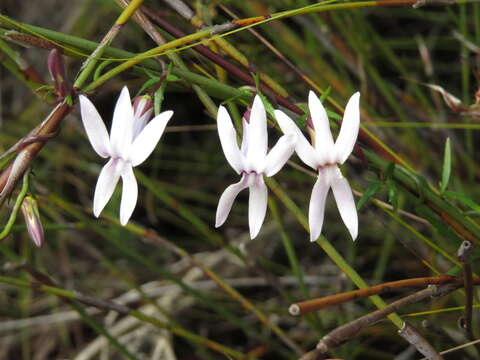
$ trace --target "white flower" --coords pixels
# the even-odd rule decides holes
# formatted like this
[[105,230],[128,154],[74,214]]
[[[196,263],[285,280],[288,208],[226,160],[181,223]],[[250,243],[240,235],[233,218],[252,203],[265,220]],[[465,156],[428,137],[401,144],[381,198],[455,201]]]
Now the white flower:
[[164,111],[146,124],[152,113],[152,109],[146,109],[146,100],[139,102],[134,110],[127,87],[123,87],[115,107],[109,138],[105,125],[95,107],[85,95],[79,95],[82,120],[89,140],[93,148],[99,156],[110,159],[100,172],[95,191],[93,209],[94,215],[98,217],[112,195],[120,176],[122,180],[122,196],[120,208],[120,221],[122,225],[126,225],[130,218],[136,205],[138,193],[138,187],[132,168],[139,165],[152,153],[173,113],[172,111]]
[[280,170],[292,154],[295,148],[296,134],[283,135],[267,155],[268,139],[266,113],[261,98],[257,95],[254,100],[249,119],[243,118],[243,136],[240,150],[237,141],[237,135],[231,119],[226,109],[220,105],[217,117],[218,131],[223,151],[227,160],[231,166],[241,177],[240,181],[227,187],[221,196],[218,204],[216,216],[216,227],[221,226],[227,218],[233,203],[239,192],[248,187],[249,191],[249,218],[250,238],[254,238],[258,235],[266,214],[268,191],[263,179],[264,175],[268,177],[272,176]]
[[300,158],[305,164],[318,171],[318,178],[313,188],[310,202],[309,211],[310,241],[315,241],[321,234],[324,217],[325,203],[328,192],[331,186],[342,219],[349,231],[354,241],[358,234],[358,217],[352,192],[348,182],[343,176],[337,165],[344,163],[352,151],[358,135],[360,119],[359,99],[360,93],[355,93],[350,99],[346,107],[340,132],[336,142],[334,144],[326,111],[319,99],[311,90],[309,96],[309,109],[313,124],[315,136],[313,140],[314,147],[309,143],[300,130],[288,116],[281,111],[275,110],[275,116],[281,128],[284,133],[296,133],[298,138],[295,150]]

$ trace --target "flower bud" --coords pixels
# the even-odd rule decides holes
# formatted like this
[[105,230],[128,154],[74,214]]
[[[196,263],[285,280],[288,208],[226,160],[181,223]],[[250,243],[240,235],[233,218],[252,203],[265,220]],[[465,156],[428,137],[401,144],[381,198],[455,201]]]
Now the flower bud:
[[54,83],[55,90],[58,96],[62,99],[70,93],[71,86],[66,77],[65,68],[63,57],[61,53],[58,49],[54,49],[50,51],[48,59],[48,69],[52,79]]
[[307,132],[309,135],[311,142],[312,145],[315,146],[315,131],[313,123],[311,116],[308,116],[306,122],[306,128]]
[[153,102],[152,98],[148,95],[144,95],[142,96],[136,96],[133,100],[133,105],[135,117],[140,117],[146,113],[147,111],[151,111],[153,108]]
[[37,201],[31,196],[26,196],[23,201],[21,208],[22,212],[24,216],[27,229],[30,237],[33,242],[37,247],[41,247],[44,242],[44,233],[43,228],[40,217],[39,212]]
[[243,120],[247,123],[250,123],[251,109],[252,108],[248,107],[243,116]]

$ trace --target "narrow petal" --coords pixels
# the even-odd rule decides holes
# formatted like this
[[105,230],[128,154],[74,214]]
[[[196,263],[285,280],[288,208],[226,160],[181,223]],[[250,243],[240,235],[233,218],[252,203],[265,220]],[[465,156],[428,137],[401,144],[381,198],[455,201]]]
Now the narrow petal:
[[86,96],[80,94],[79,98],[82,122],[84,126],[88,138],[93,148],[98,155],[104,158],[108,157],[110,153],[110,141],[106,127],[101,117],[93,104]]
[[357,239],[358,231],[358,217],[353,195],[351,188],[347,180],[343,176],[338,168],[335,165],[334,169],[335,173],[332,176],[332,180],[331,185],[332,189],[337,205],[339,211],[342,219],[345,224],[351,235],[353,240]]
[[360,116],[360,110],[359,105],[360,93],[356,92],[350,99],[348,102],[345,110],[340,132],[335,145],[336,159],[338,163],[343,164],[352,152],[359,132]]
[[297,126],[286,114],[279,110],[275,110],[276,119],[278,123],[284,134],[292,133],[297,135],[297,140],[295,150],[302,161],[307,165],[314,169],[318,169],[319,163],[316,151],[311,145]]
[[121,175],[122,179],[122,196],[120,208],[120,221],[121,225],[125,226],[128,222],[135,208],[137,202],[138,194],[138,187],[136,179],[134,175],[132,166],[129,164],[125,164]]
[[291,156],[293,154],[295,147],[297,138],[296,134],[291,133],[281,137],[277,143],[270,151],[267,156],[265,165],[264,174],[269,177],[275,175],[281,169]]
[[220,227],[226,220],[229,214],[232,207],[233,203],[239,192],[248,187],[247,180],[248,175],[243,173],[241,180],[237,183],[228,186],[222,194],[219,200],[216,213],[216,220],[215,227]]
[[128,157],[134,167],[137,166],[147,159],[148,157],[153,151],[160,139],[168,122],[173,114],[173,111],[165,111],[160,114],[150,121],[144,128],[136,138],[131,146],[131,149]]
[[313,91],[310,91],[308,100],[310,113],[314,127],[315,135],[315,147],[319,156],[322,165],[334,162],[335,158],[334,149],[334,144],[330,128],[330,126],[326,110],[319,99]]
[[119,179],[123,166],[123,161],[119,159],[110,159],[101,171],[96,185],[94,197],[93,211],[95,216],[98,217],[110,199],[114,191],[116,185]]
[[260,96],[256,95],[251,110],[249,123],[247,124],[248,128],[248,134],[247,157],[248,162],[252,167],[252,171],[261,172],[264,166],[265,158],[267,153],[268,143],[267,122],[265,109]]
[[249,191],[249,220],[250,236],[253,240],[258,234],[264,221],[266,213],[268,196],[268,191],[263,179],[263,174],[253,174],[253,173],[249,176],[255,176],[254,184],[250,186]]
[[247,156],[248,148],[249,130],[250,128],[248,123],[243,116],[242,121],[242,139],[241,146],[240,150],[244,157],[246,157]]
[[133,130],[133,139],[135,139],[144,128],[145,127],[153,112],[153,109],[150,109],[138,117],[135,115],[134,125]]
[[122,90],[116,104],[114,112],[110,134],[110,139],[112,155],[115,156],[123,157],[127,155],[130,148],[133,137],[134,111],[132,106],[129,92],[127,87],[125,85]]
[[232,123],[231,119],[226,109],[222,106],[220,106],[218,111],[217,118],[217,127],[220,140],[223,151],[228,162],[233,169],[239,174],[241,173],[244,167],[244,163],[243,156],[240,151],[238,146],[237,139],[237,135]]
[[312,191],[311,198],[309,206],[309,217],[310,237],[310,241],[316,241],[320,235],[323,227],[326,198],[330,187],[330,177],[326,169],[320,169],[318,177]]

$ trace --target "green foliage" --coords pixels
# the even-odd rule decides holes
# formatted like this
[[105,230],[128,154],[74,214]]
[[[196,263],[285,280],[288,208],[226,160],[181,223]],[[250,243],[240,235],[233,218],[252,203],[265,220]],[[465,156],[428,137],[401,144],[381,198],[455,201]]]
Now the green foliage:
[[[60,8],[50,0],[24,7],[6,2],[8,17],[0,13],[1,118],[2,122],[0,170],[8,169],[18,152],[31,142],[46,142],[42,150],[34,155],[32,178],[47,240],[42,249],[33,249],[24,222],[15,217],[29,186],[18,186],[2,207],[3,230],[0,244],[2,329],[1,358],[160,358],[177,357],[294,359],[313,349],[324,334],[418,290],[407,288],[394,294],[386,293],[295,318],[287,314],[291,303],[390,281],[442,274],[461,276],[465,269],[455,255],[462,240],[480,241],[479,159],[475,144],[478,128],[475,73],[476,44],[480,41],[480,3],[412,9],[411,4],[387,7],[385,2],[295,1],[186,1],[186,13],[148,1],[143,3],[152,13],[138,25],[133,17],[102,42],[101,52],[84,64],[111,28],[122,11],[115,1],[82,1]],[[239,179],[226,162],[217,135],[215,116],[219,104],[226,104],[237,125],[257,90],[272,121],[275,109],[283,109],[303,131],[309,114],[307,96],[310,89],[320,96],[336,135],[340,128],[347,99],[356,91],[361,91],[361,132],[352,157],[341,168],[358,195],[359,237],[353,245],[329,194],[322,233],[316,245],[309,242],[308,212],[310,195],[318,173],[303,166],[295,155],[275,178],[264,178],[269,188],[269,211],[258,240],[250,241],[248,234],[248,194],[241,192],[225,225],[215,229],[216,202],[224,188]],[[119,187],[99,219],[92,215],[92,196],[103,161],[91,150],[76,109],[62,123],[57,138],[31,138],[30,131],[40,124],[58,100],[44,67],[47,55],[43,48],[52,44],[63,51],[70,77],[79,85],[77,91],[92,97],[108,128],[118,90],[126,84],[136,95],[151,94],[155,112],[172,109],[176,113],[153,156],[134,172],[139,184],[139,201],[131,221],[125,228],[118,224]],[[465,335],[456,327],[466,300],[460,291],[434,302],[428,299],[398,309],[390,318],[358,333],[328,355],[333,358],[385,360],[399,356],[407,346],[395,331],[410,312],[417,314],[411,323],[426,319],[431,311],[452,310],[435,315],[435,324],[457,339]],[[454,109],[437,93],[421,83],[438,85],[462,98],[461,108]],[[437,350],[451,346],[436,332],[424,335]],[[477,277],[480,249],[476,245],[471,254],[473,277]],[[277,125],[268,128],[271,147],[282,134]],[[229,25],[233,15],[250,21],[249,28]],[[186,35],[171,33],[155,16]],[[76,92],[66,97],[66,103],[76,107]],[[470,346],[468,358],[478,358],[478,352]],[[250,19],[269,13],[259,24]]]

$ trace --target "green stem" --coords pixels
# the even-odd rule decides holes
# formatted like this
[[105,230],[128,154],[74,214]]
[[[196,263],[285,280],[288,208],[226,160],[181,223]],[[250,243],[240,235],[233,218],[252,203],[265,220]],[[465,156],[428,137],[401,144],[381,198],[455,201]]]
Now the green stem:
[[18,195],[14,206],[11,213],[8,221],[4,228],[0,234],[0,240],[3,240],[7,236],[8,236],[11,231],[16,219],[18,212],[29,189],[29,175],[30,171],[27,170],[23,176],[23,180],[22,187]]
[[89,76],[95,68],[96,64],[103,54],[105,50],[111,43],[119,32],[125,23],[142,4],[144,0],[132,0],[126,8],[122,12],[117,19],[114,25],[110,30],[105,36],[100,43],[93,53],[88,57],[84,64],[82,64],[82,69],[76,80],[74,84],[74,88],[80,89]]

